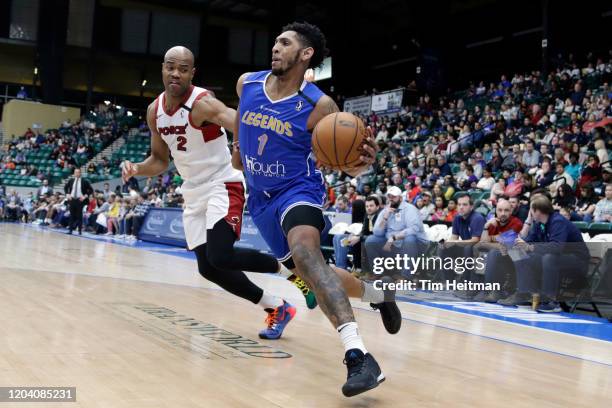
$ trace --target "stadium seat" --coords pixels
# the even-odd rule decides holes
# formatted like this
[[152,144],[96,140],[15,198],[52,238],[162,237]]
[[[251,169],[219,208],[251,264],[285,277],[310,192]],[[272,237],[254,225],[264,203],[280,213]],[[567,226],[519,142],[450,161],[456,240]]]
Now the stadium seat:
[[594,222],[589,225],[589,230],[596,231],[612,231],[612,223],[598,222]]
[[585,232],[589,229],[589,224],[586,222],[578,221],[574,221],[573,223],[580,231]]

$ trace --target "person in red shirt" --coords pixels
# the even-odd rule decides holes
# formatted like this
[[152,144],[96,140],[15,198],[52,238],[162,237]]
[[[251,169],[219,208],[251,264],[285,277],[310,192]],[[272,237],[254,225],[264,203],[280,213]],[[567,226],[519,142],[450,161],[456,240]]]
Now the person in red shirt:
[[[497,237],[502,234],[508,231],[514,231],[519,235],[523,225],[520,219],[512,214],[512,207],[509,201],[506,197],[500,197],[497,202],[495,213],[495,217],[491,218],[485,223],[482,235],[479,243],[475,245],[474,256],[483,256],[486,251],[489,251],[486,257],[485,270],[485,283],[498,283],[502,288],[507,280],[508,273],[514,278],[514,270],[513,263],[509,256],[503,255],[500,251],[501,244],[497,242]],[[495,303],[504,297],[504,290],[492,290],[490,291],[482,291],[474,297],[474,301],[483,301],[489,303]]]
[[452,222],[457,214],[457,204],[455,199],[450,199],[448,202],[447,208],[446,215],[445,219],[443,221],[452,223]]

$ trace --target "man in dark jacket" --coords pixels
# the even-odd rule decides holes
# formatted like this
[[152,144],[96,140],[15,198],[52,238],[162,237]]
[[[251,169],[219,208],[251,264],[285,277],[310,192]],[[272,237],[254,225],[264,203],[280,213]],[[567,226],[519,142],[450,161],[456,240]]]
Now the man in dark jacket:
[[93,190],[89,182],[81,178],[81,170],[77,167],[74,172],[74,177],[67,182],[64,188],[68,204],[70,215],[68,230],[68,234],[72,234],[73,229],[77,228],[79,235],[82,233],[83,211],[83,207],[87,204],[89,195],[93,194]]
[[[542,194],[533,198],[531,204],[531,210],[533,218],[533,224],[528,235],[524,240],[519,237],[515,246],[527,254],[514,262],[517,275],[517,292],[509,298],[498,303],[508,306],[524,306],[531,305],[533,293],[541,293],[541,303],[537,311],[542,312],[560,312],[561,308],[557,300],[562,279],[567,278],[574,280],[584,279],[587,273],[590,254],[579,230],[569,221],[558,213],[554,212],[550,199]],[[531,220],[526,220],[525,225],[530,226]]]
[[348,255],[352,250],[354,258],[354,263],[357,268],[361,266],[362,253],[364,248],[362,244],[368,236],[372,234],[372,230],[381,209],[379,196],[369,196],[366,200],[366,216],[364,217],[362,229],[359,235],[353,235],[343,234],[334,236],[333,242],[336,264],[337,267],[347,269],[348,267]]

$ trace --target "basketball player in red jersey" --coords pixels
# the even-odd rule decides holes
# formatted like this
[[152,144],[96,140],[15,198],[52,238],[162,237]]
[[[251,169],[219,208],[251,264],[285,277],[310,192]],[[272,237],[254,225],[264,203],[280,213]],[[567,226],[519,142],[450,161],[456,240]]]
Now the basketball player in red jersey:
[[[292,274],[273,257],[250,249],[234,248],[234,242],[239,239],[245,198],[244,193],[244,178],[241,172],[232,168],[226,133],[223,128],[234,130],[235,110],[227,107],[208,91],[191,84],[195,71],[193,53],[185,47],[176,46],[166,52],[162,66],[162,73],[165,90],[147,109],[147,122],[151,132],[151,155],[139,164],[126,161],[122,164],[124,180],[136,176],[157,176],[168,169],[170,153],[184,182],[181,188],[185,203],[183,222],[188,247],[195,252],[200,274],[229,292],[259,305],[268,313],[267,326],[260,334],[261,338],[278,339],[296,311],[294,307],[282,299],[266,292],[249,280],[243,271],[262,272],[279,271],[288,277]],[[314,296],[297,276],[296,286],[302,290],[311,308],[317,306]]]

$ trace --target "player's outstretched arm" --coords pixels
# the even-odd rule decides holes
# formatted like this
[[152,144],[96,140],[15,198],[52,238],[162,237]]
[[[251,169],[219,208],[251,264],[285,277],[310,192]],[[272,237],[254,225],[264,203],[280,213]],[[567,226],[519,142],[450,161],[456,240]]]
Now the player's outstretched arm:
[[[231,162],[233,167],[238,170],[244,171],[244,167],[240,157],[239,142],[239,138],[238,136],[240,116],[237,111],[234,120],[234,126],[232,146],[232,155]],[[243,83],[245,79],[250,73],[243,73],[239,78],[237,82],[236,89],[237,95],[240,99],[242,91]],[[239,102],[238,106],[241,104]]]
[[[378,151],[378,147],[374,140],[374,137],[369,126],[366,130],[368,135],[361,147],[361,157],[360,155],[361,164],[357,167],[344,171],[353,177],[357,177],[363,173],[367,172],[370,167],[376,160],[376,155]],[[340,111],[336,103],[331,97],[324,95],[319,100],[309,118],[307,125],[308,129],[314,129],[318,122],[326,116],[332,113],[338,112]]]
[[169,152],[168,147],[161,137],[156,127],[155,114],[155,103],[151,103],[147,110],[147,123],[151,133],[151,155],[142,162],[138,163],[131,163],[129,160],[122,163],[122,178],[127,181],[131,177],[140,175],[149,177],[156,176],[162,173],[168,168],[169,162]]
[[191,113],[191,118],[194,123],[199,124],[206,122],[210,122],[218,125],[234,133],[236,110],[226,106],[225,104],[210,94],[207,94],[194,103]]

